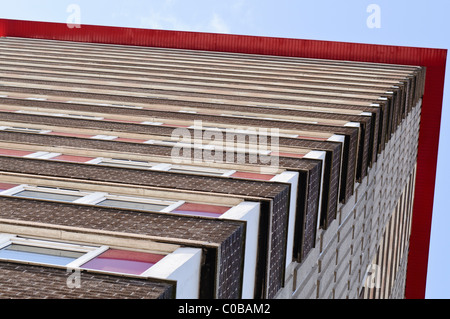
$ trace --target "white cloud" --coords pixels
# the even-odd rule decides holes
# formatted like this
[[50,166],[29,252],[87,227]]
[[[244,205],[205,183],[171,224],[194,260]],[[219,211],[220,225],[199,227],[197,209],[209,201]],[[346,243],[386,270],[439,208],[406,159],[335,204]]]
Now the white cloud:
[[210,28],[212,32],[219,33],[230,33],[230,29],[229,27],[218,14],[214,13],[212,18],[210,22],[209,28]]
[[220,15],[216,13],[213,13],[208,17],[207,14],[203,20],[199,19],[193,21],[192,17],[183,16],[183,14],[175,11],[173,6],[174,0],[166,0],[165,4],[162,8],[154,9],[149,12],[144,16],[140,16],[139,19],[140,24],[139,27],[153,29],[173,30],[190,31],[208,32],[219,33],[230,33],[230,28],[228,25]]
[[181,22],[176,16],[169,14],[163,14],[159,12],[153,12],[148,16],[140,18],[140,28],[160,29],[169,30],[175,30],[192,31],[196,28],[194,28]]

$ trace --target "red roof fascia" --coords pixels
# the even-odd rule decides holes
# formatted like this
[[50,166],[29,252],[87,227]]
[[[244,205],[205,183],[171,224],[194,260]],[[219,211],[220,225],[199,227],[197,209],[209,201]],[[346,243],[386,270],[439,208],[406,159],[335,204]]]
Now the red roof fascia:
[[447,50],[443,49],[423,48],[311,40],[192,32],[140,29],[132,28],[82,25],[78,28],[71,28],[63,23],[56,23],[0,19],[0,36],[22,37],[84,42],[173,48],[255,54],[369,62],[426,66],[427,73],[420,128],[416,183],[409,257],[406,284],[406,299],[421,299],[425,297],[426,281],[437,161]]

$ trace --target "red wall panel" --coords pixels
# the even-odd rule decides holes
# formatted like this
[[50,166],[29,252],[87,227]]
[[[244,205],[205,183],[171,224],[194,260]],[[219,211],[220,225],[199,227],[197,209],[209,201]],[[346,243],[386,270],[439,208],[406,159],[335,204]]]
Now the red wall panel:
[[437,158],[447,50],[337,42],[219,34],[141,29],[81,25],[81,28],[69,29],[66,24],[11,20],[0,19],[0,36],[9,36],[100,43],[119,44],[218,51],[239,53],[260,54],[314,58],[426,66],[427,70],[426,88],[423,103],[419,145],[416,191],[406,288],[406,298],[424,298],[434,194]]

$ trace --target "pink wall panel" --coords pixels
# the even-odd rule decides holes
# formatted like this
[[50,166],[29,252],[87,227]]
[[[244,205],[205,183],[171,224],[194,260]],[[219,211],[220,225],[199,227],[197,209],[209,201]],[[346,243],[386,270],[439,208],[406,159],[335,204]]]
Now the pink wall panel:
[[15,156],[25,156],[36,152],[33,151],[24,151],[20,150],[4,149],[0,149],[0,155]]
[[7,190],[15,187],[19,185],[16,184],[2,183],[0,183],[0,191]]

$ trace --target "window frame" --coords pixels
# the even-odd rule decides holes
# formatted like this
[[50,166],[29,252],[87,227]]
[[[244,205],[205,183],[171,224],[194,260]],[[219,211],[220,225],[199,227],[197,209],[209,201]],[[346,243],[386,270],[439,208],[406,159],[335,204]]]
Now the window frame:
[[22,110],[18,110],[14,112],[16,113],[20,113],[25,114],[35,115],[50,116],[59,117],[72,118],[79,119],[98,120],[104,120],[104,117],[88,115],[67,113],[60,113],[48,112],[40,111]]
[[97,135],[90,137],[91,139],[108,140],[114,140],[118,138],[118,136],[110,135],[106,135],[101,134]]
[[0,261],[9,262],[7,261],[13,262],[24,263],[36,265],[41,265],[60,268],[60,267],[67,268],[73,268],[77,261],[88,254],[91,256],[95,256],[104,251],[105,247],[110,248],[107,246],[103,246],[87,245],[77,244],[55,241],[44,239],[39,239],[9,234],[0,234],[0,250],[1,250],[13,244],[40,248],[44,248],[82,253],[82,255],[65,265],[61,265],[50,263],[25,260],[10,258],[4,258],[0,256]]
[[168,170],[169,172],[173,169],[188,171],[193,171],[190,173],[196,173],[200,174],[204,173],[207,174],[208,172],[215,173],[221,173],[223,174],[218,176],[230,176],[236,172],[236,170],[230,170],[215,168],[206,167],[192,166],[176,164],[170,164],[170,166]]
[[[210,176],[223,176],[225,177],[230,176],[236,172],[236,170],[224,169],[208,167],[193,166],[180,164],[160,163],[155,162],[137,161],[127,159],[123,159],[105,158],[102,157],[86,162],[90,164],[95,164],[107,166],[118,167],[123,167],[128,168],[125,166],[119,166],[120,165],[125,165],[130,164],[129,168],[144,169],[154,170],[161,171],[167,171],[169,172],[173,169],[184,170],[194,174],[209,175],[208,172],[212,172]],[[103,163],[118,164],[118,166],[114,165],[106,165]]]
[[[40,186],[35,186],[26,184],[22,184],[7,190],[1,191],[0,195],[14,196],[19,193],[25,191],[30,191],[46,193],[52,194],[67,195],[80,196],[80,198],[74,202],[87,196],[91,194],[85,191],[66,189],[54,187]],[[47,199],[50,200],[52,199]]]
[[[54,187],[40,186],[35,186],[26,184],[22,184],[7,190],[0,191],[0,195],[14,196],[23,191],[32,191],[52,194],[67,195],[79,196],[80,198],[68,203],[95,205],[105,200],[114,200],[118,201],[160,205],[166,206],[164,209],[155,212],[170,212],[186,202],[182,200],[170,200],[147,197],[143,197],[117,194],[112,194],[104,192],[93,192],[73,189],[67,189]],[[52,199],[42,199],[44,200],[48,200],[52,201]],[[105,208],[110,206],[101,206]]]
[[[142,161],[125,159],[107,158],[103,157],[99,157],[95,159],[88,162],[86,163],[91,164],[96,164],[105,166],[116,167],[130,168],[147,169],[151,169],[156,165],[158,165],[158,163]],[[107,164],[112,164],[110,165],[105,165]],[[113,164],[118,164],[116,165]],[[125,165],[123,166],[120,165]]]
[[[184,204],[186,202],[182,200],[176,201],[152,198],[142,197],[138,197],[126,195],[119,195],[115,194],[103,193],[103,196],[99,196],[90,202],[91,205],[96,205],[106,200],[112,200],[125,202],[147,204],[154,204],[156,205],[167,206],[161,210],[156,212],[170,212],[175,209]],[[111,207],[109,206],[101,206],[104,207]],[[101,194],[100,192],[96,194]]]
[[[0,262],[11,262],[56,268],[85,270],[91,272],[111,274],[129,277],[133,277],[150,278],[146,274],[152,266],[147,269],[140,274],[132,274],[124,272],[107,271],[103,270],[85,268],[81,267],[88,262],[96,258],[110,249],[115,249],[127,251],[133,251],[128,248],[122,247],[112,247],[108,245],[88,245],[76,243],[57,241],[50,239],[44,239],[28,237],[14,234],[0,233],[0,250],[5,248],[13,244],[35,247],[69,251],[81,253],[83,254],[65,265],[55,264],[47,262],[25,260],[21,259],[7,258],[0,257]],[[167,253],[155,253],[164,256],[161,260],[174,252],[169,252]],[[153,253],[146,251],[140,251],[144,253]]]
[[0,130],[12,132],[26,133],[30,133],[45,134],[52,132],[51,130],[48,130],[36,128],[21,127],[13,126],[0,126]]

